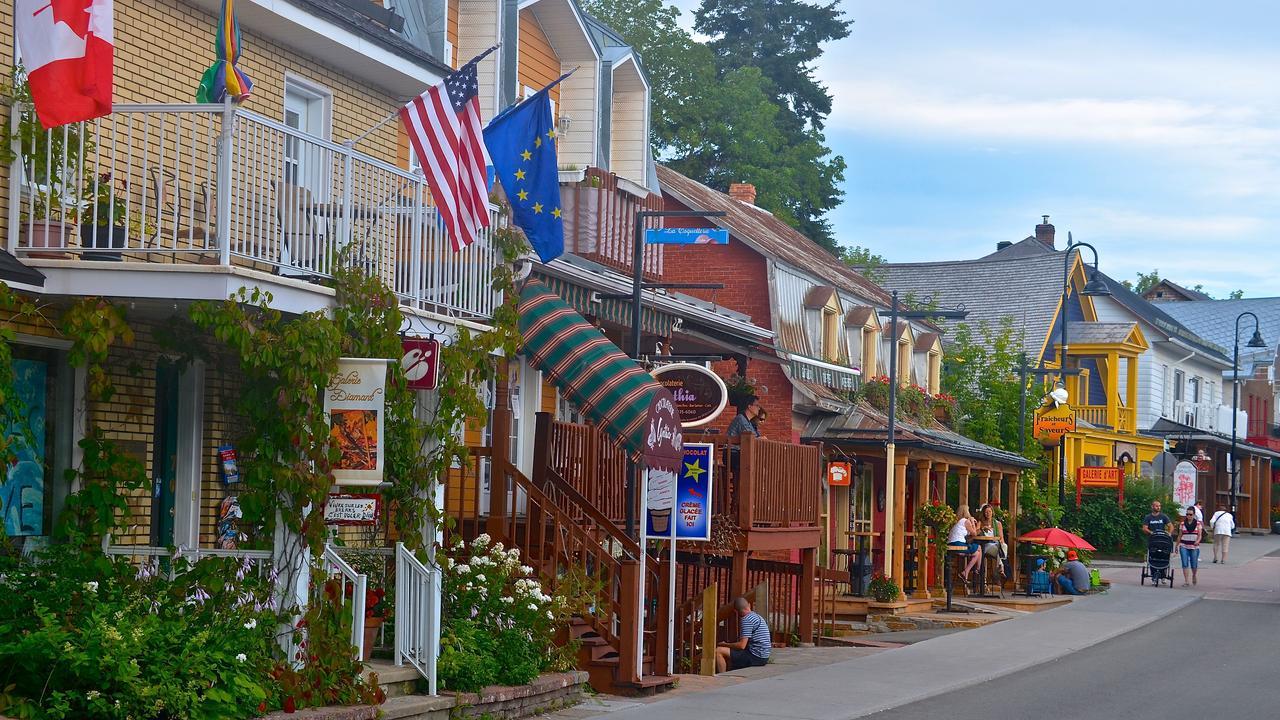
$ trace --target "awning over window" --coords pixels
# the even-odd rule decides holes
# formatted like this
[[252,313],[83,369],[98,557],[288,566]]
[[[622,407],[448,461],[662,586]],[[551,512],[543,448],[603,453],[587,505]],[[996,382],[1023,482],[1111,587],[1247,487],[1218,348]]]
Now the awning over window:
[[542,371],[592,422],[618,441],[630,453],[642,456],[649,467],[676,468],[682,457],[681,428],[670,393],[552,291],[540,283],[530,281],[521,293],[519,326],[524,342],[523,351],[532,365]]
[[[631,326],[631,300],[607,298],[592,302],[590,289],[559,278],[539,274],[537,281],[556,293],[579,313],[594,315],[605,321],[626,327]],[[676,317],[668,313],[646,306],[642,306],[642,329],[645,333],[665,338],[670,337],[676,322]]]

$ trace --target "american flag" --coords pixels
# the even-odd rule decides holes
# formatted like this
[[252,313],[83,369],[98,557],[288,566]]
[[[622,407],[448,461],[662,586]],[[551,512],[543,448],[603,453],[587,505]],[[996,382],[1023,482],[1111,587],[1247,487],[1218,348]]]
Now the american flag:
[[480,229],[489,226],[486,167],[491,164],[483,139],[478,96],[477,58],[445,78],[441,84],[433,87],[401,109],[400,114],[413,149],[423,169],[434,201],[456,252],[475,242]]

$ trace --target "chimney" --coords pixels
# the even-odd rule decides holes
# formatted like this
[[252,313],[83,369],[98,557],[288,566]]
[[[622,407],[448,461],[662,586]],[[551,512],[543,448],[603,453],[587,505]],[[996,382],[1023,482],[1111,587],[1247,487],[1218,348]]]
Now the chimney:
[[1035,235],[1036,239],[1050,249],[1056,249],[1054,236],[1056,227],[1048,222],[1050,216],[1042,215],[1043,222],[1035,227]]
[[997,252],[1001,251],[1013,245],[1012,241],[999,241],[997,244]]
[[753,184],[743,183],[731,183],[729,187],[729,196],[734,199],[751,205],[755,205],[756,193],[756,189]]

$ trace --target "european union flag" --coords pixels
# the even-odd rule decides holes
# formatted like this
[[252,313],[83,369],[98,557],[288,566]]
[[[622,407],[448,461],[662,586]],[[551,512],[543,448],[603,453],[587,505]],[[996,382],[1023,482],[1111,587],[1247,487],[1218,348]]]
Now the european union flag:
[[514,222],[520,227],[543,262],[549,262],[564,252],[563,222],[555,144],[556,133],[553,123],[548,91],[555,83],[499,115],[484,129],[484,137],[496,174],[511,204]]

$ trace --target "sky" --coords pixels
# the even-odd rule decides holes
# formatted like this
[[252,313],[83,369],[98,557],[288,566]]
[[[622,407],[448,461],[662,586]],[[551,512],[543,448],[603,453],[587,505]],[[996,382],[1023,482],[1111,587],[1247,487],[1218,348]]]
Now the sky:
[[[1042,215],[1050,215],[1062,247],[1068,234],[1097,247],[1102,271],[1122,280],[1158,268],[1161,276],[1221,297],[1238,288],[1248,297],[1280,295],[1280,243],[1271,237],[1280,215],[1280,47],[1274,40],[1280,5],[1264,2],[1078,2],[1064,3],[844,0],[840,6],[854,22],[850,37],[829,45],[815,73],[835,98],[826,130],[829,145],[847,161],[844,204],[831,215],[840,244],[865,246],[894,262],[968,259],[991,253],[998,242],[1031,236]],[[695,0],[676,2],[687,11]]]

